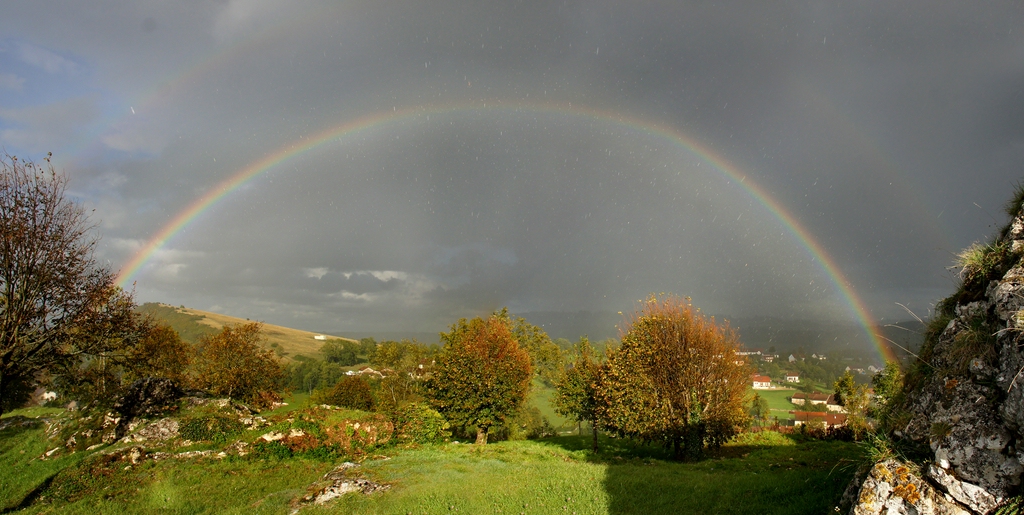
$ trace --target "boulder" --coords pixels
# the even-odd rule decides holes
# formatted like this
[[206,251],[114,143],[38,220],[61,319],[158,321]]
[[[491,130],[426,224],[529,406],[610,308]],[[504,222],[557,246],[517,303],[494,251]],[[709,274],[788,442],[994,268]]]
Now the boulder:
[[893,459],[889,459],[875,464],[864,478],[849,489],[846,495],[853,497],[853,506],[849,513],[855,515],[970,515],[972,513],[950,496],[940,491],[914,473],[912,466]]
[[136,417],[145,416],[157,416],[173,408],[177,400],[182,397],[183,393],[179,386],[172,380],[164,378],[148,377],[137,380],[130,385],[122,396],[116,400],[112,407],[113,415],[107,416],[115,422],[114,439],[121,439],[129,430],[129,425]]

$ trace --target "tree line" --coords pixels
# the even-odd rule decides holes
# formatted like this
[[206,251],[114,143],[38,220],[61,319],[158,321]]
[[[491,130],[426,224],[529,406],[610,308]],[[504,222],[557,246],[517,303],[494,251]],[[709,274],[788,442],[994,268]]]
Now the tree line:
[[[537,410],[526,403],[533,380],[556,387],[558,412],[575,420],[590,422],[596,430],[669,446],[677,458],[696,458],[705,448],[720,446],[749,421],[745,397],[751,368],[738,354],[739,338],[728,326],[702,314],[683,297],[651,297],[624,323],[619,344],[598,350],[584,338],[566,352],[538,327],[504,309],[485,317],[457,320],[440,338],[440,346],[423,346],[415,342],[329,341],[320,349],[324,359],[285,364],[265,346],[260,323],[248,323],[201,336],[195,345],[183,341],[174,330],[138,313],[131,293],[116,286],[113,273],[97,263],[93,253],[97,241],[83,208],[66,196],[67,176],[55,172],[48,160],[41,166],[6,155],[0,161],[0,221],[4,236],[0,251],[0,413],[20,404],[32,388],[45,383],[82,402],[105,405],[134,380],[156,376],[170,378],[186,388],[242,400],[262,409],[275,403],[287,389],[309,391],[314,401],[395,414],[411,404],[428,406],[458,431],[484,445],[489,435],[547,426]],[[364,360],[382,371],[374,378],[346,374],[342,370]]]

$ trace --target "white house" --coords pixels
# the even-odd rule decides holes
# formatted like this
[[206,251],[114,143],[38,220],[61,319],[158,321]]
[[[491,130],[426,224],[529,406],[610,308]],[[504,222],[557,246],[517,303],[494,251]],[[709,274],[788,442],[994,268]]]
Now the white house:
[[314,338],[316,340],[323,341],[327,339],[327,337],[326,335],[318,334],[320,335],[315,335]]
[[753,389],[771,389],[771,381],[770,377],[761,375],[753,375],[752,378]]
[[786,372],[786,374],[785,378],[786,382],[797,383],[801,382],[800,381],[799,374],[796,372]]

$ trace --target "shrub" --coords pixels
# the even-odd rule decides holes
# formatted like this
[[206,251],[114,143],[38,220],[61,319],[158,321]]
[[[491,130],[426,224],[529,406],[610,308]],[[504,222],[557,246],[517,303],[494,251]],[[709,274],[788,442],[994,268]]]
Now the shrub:
[[289,448],[277,441],[269,442],[261,440],[255,443],[252,454],[253,457],[261,459],[286,459],[292,457],[293,453]]
[[314,392],[313,401],[319,404],[325,404],[366,411],[370,411],[373,406],[373,399],[369,383],[360,376],[343,376],[330,390]]
[[441,414],[424,403],[411,403],[400,408],[395,412],[392,418],[395,428],[395,438],[402,443],[441,443],[449,440],[451,436],[450,426]]
[[218,443],[225,443],[231,436],[241,432],[244,427],[237,419],[226,414],[209,414],[184,417],[179,424],[179,434],[182,438],[196,442],[207,441]]

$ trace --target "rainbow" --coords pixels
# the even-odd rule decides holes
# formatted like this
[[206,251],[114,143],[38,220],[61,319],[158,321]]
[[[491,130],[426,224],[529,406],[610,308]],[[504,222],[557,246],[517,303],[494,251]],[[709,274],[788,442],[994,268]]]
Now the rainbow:
[[202,213],[253,178],[291,158],[333,141],[337,141],[391,122],[413,117],[456,113],[461,112],[501,111],[557,113],[619,124],[666,140],[696,154],[732,180],[779,219],[806,248],[834,284],[870,340],[884,359],[895,360],[896,356],[890,347],[875,331],[875,325],[867,309],[835,262],[807,229],[782,205],[767,192],[746,176],[734,165],[707,146],[670,126],[617,113],[570,105],[487,102],[480,101],[472,104],[425,106],[369,114],[329,128],[315,135],[287,145],[237,171],[179,213],[145,244],[118,274],[117,281],[123,289],[131,286],[133,278],[161,247]]

